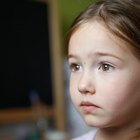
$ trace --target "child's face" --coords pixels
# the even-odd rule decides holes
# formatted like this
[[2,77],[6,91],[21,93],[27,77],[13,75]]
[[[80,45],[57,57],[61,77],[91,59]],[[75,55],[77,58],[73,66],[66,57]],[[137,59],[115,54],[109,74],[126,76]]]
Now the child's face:
[[103,25],[96,22],[91,23],[87,23],[81,26],[72,36],[69,43],[69,54],[68,59],[71,70],[70,83],[70,92],[72,100],[76,108],[80,113],[88,125],[98,127],[114,127],[126,124],[129,124],[129,122],[137,121],[140,117],[140,65],[140,61],[133,55],[128,47],[122,42],[118,39],[114,37],[105,29]]

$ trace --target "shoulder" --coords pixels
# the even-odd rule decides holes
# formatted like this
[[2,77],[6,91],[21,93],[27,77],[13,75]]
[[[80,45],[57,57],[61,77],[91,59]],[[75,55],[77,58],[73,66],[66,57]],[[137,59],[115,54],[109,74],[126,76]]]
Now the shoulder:
[[94,138],[97,131],[97,129],[94,130],[89,132],[79,137],[72,139],[73,140],[88,140],[86,139],[90,140],[94,140],[92,139]]

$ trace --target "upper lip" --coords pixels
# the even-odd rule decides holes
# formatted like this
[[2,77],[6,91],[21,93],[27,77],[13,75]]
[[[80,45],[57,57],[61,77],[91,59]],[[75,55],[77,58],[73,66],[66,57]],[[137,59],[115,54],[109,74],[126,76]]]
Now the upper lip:
[[97,105],[88,101],[82,101],[80,104],[80,106],[94,106],[99,107]]

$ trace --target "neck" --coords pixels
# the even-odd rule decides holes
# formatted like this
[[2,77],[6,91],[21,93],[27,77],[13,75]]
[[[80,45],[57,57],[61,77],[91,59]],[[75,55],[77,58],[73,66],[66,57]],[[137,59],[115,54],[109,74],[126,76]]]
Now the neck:
[[140,121],[138,122],[137,123],[132,125],[128,125],[124,127],[123,126],[119,127],[105,128],[100,129],[97,133],[95,140],[139,140],[140,138]]

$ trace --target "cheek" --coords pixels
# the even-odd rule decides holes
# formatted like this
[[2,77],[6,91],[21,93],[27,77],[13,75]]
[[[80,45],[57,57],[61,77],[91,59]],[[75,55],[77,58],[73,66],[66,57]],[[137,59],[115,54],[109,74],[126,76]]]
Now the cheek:
[[73,78],[73,76],[70,76],[70,94],[72,95],[76,92],[76,88],[77,84],[76,79]]
[[77,83],[76,79],[71,76],[70,79],[70,95],[72,100],[74,104],[77,102],[77,98],[78,92],[77,87]]
[[[101,90],[105,93],[99,97],[101,98],[103,103],[104,103],[104,105],[109,112],[120,112],[124,110],[127,110],[128,108],[129,106],[129,108],[133,107],[132,104],[135,104],[139,102],[140,98],[140,89],[139,84],[135,84],[127,79],[123,80],[125,81],[121,80],[118,80],[121,82],[114,82],[104,85],[104,88]],[[139,98],[136,97],[138,96]],[[131,100],[131,105],[130,103]]]

